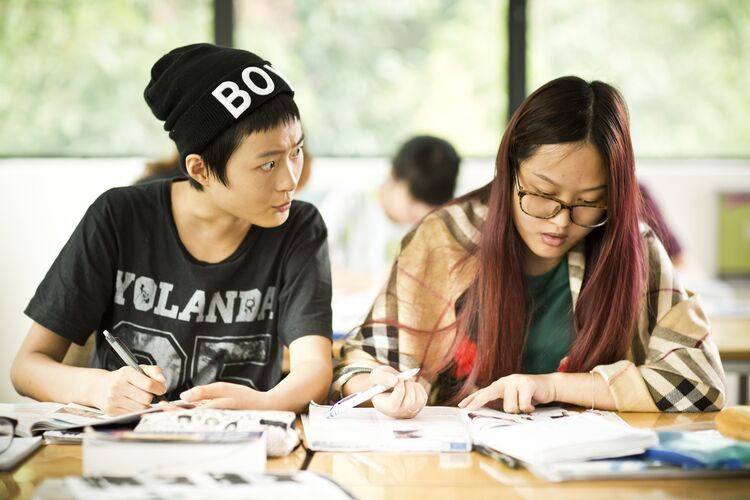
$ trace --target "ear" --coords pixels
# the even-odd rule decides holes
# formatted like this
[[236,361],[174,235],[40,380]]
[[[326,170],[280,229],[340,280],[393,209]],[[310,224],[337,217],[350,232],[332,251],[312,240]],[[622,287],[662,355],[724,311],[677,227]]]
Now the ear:
[[208,186],[210,182],[210,174],[201,156],[197,154],[189,154],[185,161],[187,174],[193,179],[204,187],[204,188]]

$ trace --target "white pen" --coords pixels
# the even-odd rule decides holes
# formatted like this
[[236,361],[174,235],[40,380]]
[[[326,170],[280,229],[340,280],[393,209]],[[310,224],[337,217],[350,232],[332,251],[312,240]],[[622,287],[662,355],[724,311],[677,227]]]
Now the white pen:
[[[393,386],[389,387],[382,385],[376,385],[366,390],[350,394],[349,396],[345,397],[338,401],[331,407],[326,416],[328,418],[334,417],[341,413],[342,411],[353,408],[392,388]],[[414,378],[420,370],[420,368],[413,368],[399,373],[397,376],[400,380],[405,381]]]

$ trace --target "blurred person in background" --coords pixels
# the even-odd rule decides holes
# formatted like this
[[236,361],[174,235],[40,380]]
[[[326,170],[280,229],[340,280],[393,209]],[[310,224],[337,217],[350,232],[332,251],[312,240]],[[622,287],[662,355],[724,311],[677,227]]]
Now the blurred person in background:
[[323,194],[318,206],[328,227],[333,281],[333,322],[334,336],[345,334],[361,322],[387,275],[393,260],[400,250],[402,237],[416,224],[429,213],[453,198],[460,166],[461,158],[449,141],[433,136],[421,135],[409,139],[401,145],[391,160],[387,178],[378,189],[360,190],[339,189]]
[[452,145],[444,139],[432,136],[417,136],[410,139],[401,146],[393,159],[389,177],[383,185],[380,192],[382,208],[389,219],[393,222],[411,227],[436,208],[451,200],[454,195],[461,159]]

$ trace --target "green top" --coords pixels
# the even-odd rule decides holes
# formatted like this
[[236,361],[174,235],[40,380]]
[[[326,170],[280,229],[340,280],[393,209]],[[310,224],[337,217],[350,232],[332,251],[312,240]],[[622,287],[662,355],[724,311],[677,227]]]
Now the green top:
[[563,257],[558,265],[544,274],[536,276],[526,276],[527,294],[530,303],[531,317],[531,324],[525,346],[522,363],[522,374],[543,374],[557,371],[560,361],[567,355],[573,335],[572,320],[572,300],[568,274],[567,258]]

